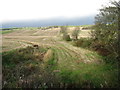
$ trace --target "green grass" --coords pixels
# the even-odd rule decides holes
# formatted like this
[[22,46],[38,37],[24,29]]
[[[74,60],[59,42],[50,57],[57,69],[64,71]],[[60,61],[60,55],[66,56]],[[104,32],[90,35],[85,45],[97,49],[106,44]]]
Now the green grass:
[[79,26],[86,27],[90,27],[94,25],[81,25]]
[[62,78],[62,80],[61,78],[62,82],[70,84],[68,85],[76,84],[76,87],[80,88],[81,87],[88,87],[86,86],[93,88],[93,87],[97,88],[106,87],[118,87],[119,83],[118,85],[118,72],[116,67],[113,66],[115,65],[106,64],[96,65],[92,64],[88,64],[80,63],[80,69],[78,70],[70,70],[65,68],[64,67],[60,73],[59,73]]
[[0,31],[0,34],[5,34],[13,32],[13,30],[7,30],[3,31]]
[[[37,78],[38,77],[39,79],[38,75],[40,74],[37,74],[41,72],[38,72],[43,70],[41,65],[43,57],[44,56],[40,53],[45,53],[46,51],[46,49],[40,48],[38,48],[43,50],[35,50],[37,49],[30,47],[28,47],[26,48],[13,50],[8,52],[4,52],[2,55],[2,68],[3,80],[2,82],[4,83],[6,81],[8,83],[4,85],[5,84],[3,84],[3,88],[4,87],[12,88],[13,86],[13,88],[18,87],[17,84],[19,83],[23,83],[18,80],[20,79],[18,78],[23,77],[23,81],[27,80],[26,79],[27,77],[28,81],[30,79],[35,79],[34,81],[36,81],[36,78],[34,76],[34,72]],[[21,84],[19,87],[23,87]],[[29,81],[29,83],[33,83],[31,82]],[[22,76],[23,74],[24,76],[24,77]],[[37,57],[36,55],[37,52]]]
[[[97,61],[103,59],[103,57],[98,55],[98,54],[88,50],[84,49],[82,49],[85,47],[89,46],[89,43],[91,41],[87,40],[88,39],[81,40],[81,42],[84,43],[83,46],[83,48],[82,48],[78,48],[71,45],[69,44],[73,42],[64,42],[63,40],[59,41],[55,41],[53,38],[50,42],[50,39],[48,42],[51,46],[46,48],[41,47],[38,49],[32,48],[34,47],[29,47],[22,49],[13,50],[8,52],[4,52],[2,55],[3,59],[2,65],[3,64],[2,68],[3,72],[3,87],[8,87],[12,88],[19,87],[30,87],[34,88],[38,86],[38,87],[43,88],[50,87],[54,88],[55,87],[59,88],[60,87],[56,84],[60,84],[62,88],[68,87],[89,88],[89,87],[93,88],[94,87],[98,88],[105,87],[109,88],[114,87],[118,87],[118,68],[113,64],[105,64],[104,62],[100,62],[84,63],[83,59],[84,60],[93,60]],[[50,58],[48,58],[47,62],[44,62],[43,58],[46,53],[49,49],[53,51]],[[6,85],[4,85],[4,81],[8,81]],[[25,29],[31,29],[29,28],[22,28]],[[43,40],[39,40],[40,43]],[[84,41],[90,41],[85,43],[83,42],[86,42]],[[53,86],[50,86],[52,82]],[[51,42],[55,42],[54,43],[51,44]],[[25,81],[28,81],[26,85],[26,82]],[[79,63],[76,61],[80,61]],[[20,78],[21,76],[22,80]],[[32,27],[31,30],[33,29]]]
[[[92,63],[81,63],[83,62],[78,63],[77,64],[75,60],[78,58],[74,58],[71,56],[73,53],[74,52],[69,52],[69,50],[63,46],[62,45],[58,45],[59,47],[50,48],[53,52],[51,58],[49,58],[48,62],[44,62],[41,60],[43,60],[41,56],[40,57],[36,56],[36,53],[39,53],[38,55],[42,55],[40,53],[44,53],[48,51],[46,50],[48,49],[40,48],[38,50],[31,47],[28,47],[23,49],[19,49],[7,52],[5,52],[2,54],[3,60],[2,64],[3,64],[3,81],[7,81],[7,85],[3,85],[3,87],[18,87],[17,84],[20,83],[19,78],[22,77],[24,82],[27,78],[28,81],[27,86],[24,87],[28,87],[29,84],[36,85],[40,83],[42,84],[45,83],[51,84],[49,83],[54,83],[55,86],[52,87],[58,87],[60,86],[56,86],[55,83],[59,84],[60,83],[65,84],[63,83],[67,84],[67,86],[63,85],[62,87],[68,87],[85,88],[91,87],[92,88],[111,87],[118,87],[118,69],[115,65],[111,64],[99,63],[100,64]],[[94,56],[100,58],[97,54],[96,54],[89,53],[85,55],[88,57]],[[49,85],[47,86],[42,85],[41,87],[46,88],[44,87],[49,87]],[[72,69],[74,68],[70,66],[73,65],[74,65],[75,69]],[[29,80],[33,80],[33,82],[29,81]],[[21,84],[19,87],[23,87]],[[58,71],[59,72],[54,72],[54,71]],[[22,76],[20,75],[24,75],[24,77]],[[59,64],[58,62],[59,60]]]
[[94,25],[79,25],[75,26],[71,25],[67,25],[67,27],[81,27],[79,26],[84,27],[90,27]]
[[36,27],[23,27],[21,28],[3,28],[3,30],[0,30],[0,34],[5,34],[13,32],[17,30],[35,30],[40,28]]
[[[34,59],[32,60],[36,59],[36,58],[33,53],[34,53],[35,49],[31,47],[28,47],[24,49],[18,49],[7,52],[5,52],[2,54],[3,62],[2,63],[4,67],[14,68],[16,65],[22,62],[22,63],[27,61],[30,60]],[[46,51],[46,50],[42,48],[43,49],[39,48],[42,50],[36,50],[36,52],[41,53],[45,53]]]

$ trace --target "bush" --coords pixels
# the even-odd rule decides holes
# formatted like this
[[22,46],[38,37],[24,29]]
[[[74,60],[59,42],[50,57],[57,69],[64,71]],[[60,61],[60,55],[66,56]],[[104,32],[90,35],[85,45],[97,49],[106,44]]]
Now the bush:
[[61,33],[63,37],[62,36],[63,40],[67,41],[71,41],[70,35],[67,34],[67,26],[61,26],[61,28],[60,33]]
[[95,17],[95,26],[93,27],[94,29],[91,34],[95,45],[93,45],[95,49],[96,49],[103,54],[105,54],[105,56],[109,56],[107,57],[111,58],[109,57],[114,58],[113,61],[117,61],[118,55],[119,57],[118,52],[118,46],[119,42],[118,37],[119,39],[118,34],[120,32],[118,28],[118,21],[119,23],[118,19],[120,12],[118,12],[118,8],[120,8],[120,3],[118,2],[114,2],[116,1],[112,2],[111,1],[112,6],[105,7],[101,9],[100,10],[99,14]]
[[90,39],[85,38],[81,38],[76,41],[75,42],[75,46],[86,48],[90,48],[92,43],[92,40]]
[[76,27],[74,31],[72,32],[72,36],[74,40],[77,40],[79,35],[80,29],[79,27]]
[[61,26],[60,29],[61,27],[60,33],[65,34],[67,34],[67,26]]
[[67,34],[63,34],[63,39],[67,41],[71,41],[70,37],[71,36]]

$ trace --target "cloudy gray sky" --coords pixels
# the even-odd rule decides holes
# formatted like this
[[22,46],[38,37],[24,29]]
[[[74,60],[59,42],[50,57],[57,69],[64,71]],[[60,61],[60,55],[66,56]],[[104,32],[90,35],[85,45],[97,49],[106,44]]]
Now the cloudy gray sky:
[[59,17],[70,18],[87,16],[96,14],[97,12],[98,14],[98,9],[100,9],[102,4],[106,4],[111,0],[1,0],[1,4],[0,6],[2,14],[0,14],[0,20],[2,20],[2,22],[7,22],[25,20],[30,20],[47,19]]

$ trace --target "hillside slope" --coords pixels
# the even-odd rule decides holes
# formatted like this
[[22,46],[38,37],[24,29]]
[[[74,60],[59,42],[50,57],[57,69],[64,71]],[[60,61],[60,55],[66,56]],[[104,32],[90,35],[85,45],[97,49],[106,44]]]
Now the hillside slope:
[[[95,52],[85,49],[76,47],[67,42],[63,41],[60,37],[60,33],[59,35],[60,29],[58,28],[55,29],[41,30],[17,30],[13,32],[9,33],[3,35],[3,51],[9,51],[13,49],[20,48],[25,48],[25,47],[37,45],[44,48],[47,48],[48,50],[44,56],[43,61],[46,63],[43,63],[43,68],[47,68],[48,72],[44,72],[47,73],[45,74],[57,72],[54,74],[60,76],[61,79],[58,80],[59,83],[59,81],[66,84],[70,87],[69,85],[75,84],[77,84],[72,86],[77,87],[113,87],[115,86],[116,78],[117,77],[113,77],[115,73],[116,76],[116,69],[114,69],[108,65],[105,65],[103,61],[102,60],[101,56],[100,56]],[[41,83],[48,83],[45,81]],[[42,78],[45,78],[43,74]],[[112,69],[113,71],[111,72],[110,70]],[[62,87],[67,87],[66,85]],[[50,73],[49,71],[50,69]]]

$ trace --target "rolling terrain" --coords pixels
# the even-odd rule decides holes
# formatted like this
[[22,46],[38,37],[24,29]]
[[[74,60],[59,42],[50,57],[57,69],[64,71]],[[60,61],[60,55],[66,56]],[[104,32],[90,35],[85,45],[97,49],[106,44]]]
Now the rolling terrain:
[[[48,76],[46,77],[54,77],[49,75],[52,75],[47,73],[58,73],[54,75],[58,75],[61,76],[62,80],[61,82],[66,83],[63,87],[70,87],[72,86],[68,86],[73,84],[74,87],[78,87],[80,84],[81,86],[80,87],[88,87],[86,88],[93,87],[106,87],[111,86],[109,87],[114,87],[114,84],[112,83],[116,82],[115,76],[114,78],[113,75],[115,75],[111,72],[110,71],[109,65],[107,66],[106,67],[101,57],[96,52],[92,51],[82,48],[76,47],[71,44],[73,42],[67,42],[62,40],[60,33],[60,28],[54,28],[43,30],[39,29],[35,29],[23,28],[24,29],[16,30],[15,30],[9,33],[3,34],[2,39],[2,52],[8,52],[16,49],[25,48],[29,46],[34,47],[32,46],[37,45],[40,47],[47,48],[47,50],[43,57],[43,63],[37,64],[38,66],[41,65],[40,67],[45,68],[48,67],[53,69],[46,69],[49,71],[46,71],[43,73]],[[89,30],[82,30],[80,33],[79,38],[82,37],[87,38],[85,37],[90,37],[89,32],[91,31]],[[69,27],[69,33],[71,33],[74,27]],[[36,71],[35,75],[41,74],[37,72]],[[45,76],[43,75],[40,77],[45,78]],[[116,73],[114,69],[112,71]],[[45,84],[48,81],[44,81]],[[55,78],[51,79],[54,80]],[[46,65],[47,62],[47,67]]]
[[[40,45],[47,45],[49,44],[50,46],[54,44],[59,44],[60,41],[60,43],[62,42],[66,43],[62,40],[61,41],[60,34],[60,28],[56,28],[44,30],[38,29],[31,29],[27,28],[29,29],[23,28],[25,29],[15,30],[11,31],[13,32],[7,33],[2,35],[2,39],[3,43],[2,45],[3,47],[3,51],[10,50],[15,48],[24,47],[22,46],[27,46],[26,44],[30,43],[28,42],[36,43]],[[80,37],[89,37],[89,33],[90,31],[83,30],[82,32],[81,30]],[[74,30],[74,27],[72,28],[70,28],[69,30],[70,34],[73,28]]]

